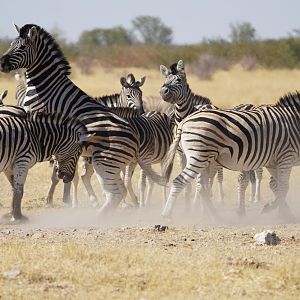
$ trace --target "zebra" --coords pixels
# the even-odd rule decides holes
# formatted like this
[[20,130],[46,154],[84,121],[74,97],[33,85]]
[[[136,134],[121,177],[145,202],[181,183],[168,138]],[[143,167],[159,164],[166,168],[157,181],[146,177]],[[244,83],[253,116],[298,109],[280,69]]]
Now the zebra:
[[[122,88],[120,93],[116,94],[98,97],[95,97],[96,102],[106,107],[112,108],[115,107],[129,107],[134,108],[138,115],[144,113],[142,99],[142,94],[140,87],[144,84],[146,77],[142,77],[139,81],[135,79],[134,75],[130,73],[125,77],[121,76],[120,81]],[[91,159],[87,157],[83,157],[81,164],[82,171],[81,178],[86,189],[88,193],[90,201],[95,206],[99,205],[98,199],[91,185],[91,176],[94,174],[92,166]],[[53,195],[58,181],[54,167],[51,179],[51,183],[48,191],[47,198],[47,204],[52,206],[53,200]],[[78,207],[77,187],[78,189],[79,177],[77,171],[73,181],[73,192],[72,207]],[[64,191],[64,202],[69,203],[71,202],[70,197],[70,183],[65,184]],[[113,112],[123,118],[126,118],[126,111],[122,112],[123,111],[114,110]],[[130,115],[132,114],[130,111]]]
[[[296,92],[282,97],[273,105],[261,105],[249,111],[223,110],[207,110],[193,113],[179,124],[175,138],[166,157],[163,174],[169,178],[176,149],[180,145],[187,158],[187,164],[184,170],[174,179],[168,199],[162,214],[166,217],[170,217],[176,199],[179,193],[186,184],[195,178],[200,173],[203,187],[201,191],[202,196],[207,200],[208,171],[211,164],[218,163],[224,167],[232,170],[245,171],[266,167],[275,182],[274,192],[275,200],[270,204],[265,205],[262,212],[268,212],[278,207],[280,216],[287,218],[293,216],[285,200],[289,184],[289,178],[292,167],[300,163],[300,131],[299,127],[300,109],[300,94]],[[213,212],[214,210],[211,203],[206,201]]]
[[99,214],[110,212],[116,208],[125,195],[126,191],[120,175],[121,170],[125,170],[125,166],[137,162],[153,180],[163,185],[165,181],[152,170],[151,166],[144,164],[139,157],[139,144],[137,132],[128,121],[112,113],[106,108],[98,103],[79,88],[68,78],[71,68],[58,45],[50,34],[38,25],[27,24],[20,28],[15,25],[18,35],[9,48],[0,59],[0,70],[7,73],[20,68],[26,69],[26,81],[27,87],[24,108],[28,111],[44,110],[49,113],[58,112],[71,117],[76,117],[86,125],[89,131],[95,133],[94,140],[85,147],[83,154],[87,156],[92,156],[93,167],[106,195],[106,201],[99,210]]
[[24,218],[21,211],[21,202],[23,195],[23,189],[28,172],[28,170],[38,162],[46,161],[53,155],[57,162],[57,176],[66,182],[71,181],[73,177],[77,162],[82,150],[80,142],[86,141],[89,137],[87,129],[83,123],[74,118],[67,118],[57,114],[48,114],[40,112],[26,113],[25,110],[23,116],[15,116],[7,115],[0,118],[0,155],[0,172],[4,172],[12,187],[13,195],[11,217],[11,221]]
[[[161,162],[165,155],[171,143],[173,138],[172,121],[166,114],[158,112],[150,112],[140,115],[137,110],[130,108],[114,107],[109,110],[121,117],[127,119],[133,127],[138,133],[140,148],[140,159],[142,159],[145,164],[155,164]],[[139,180],[139,203],[132,187],[131,180],[136,164],[132,164],[126,167],[124,178],[124,183],[131,197],[133,205],[142,207],[147,205],[153,189],[153,181],[148,177],[148,188],[146,193],[146,174],[142,168],[141,170]],[[97,198],[91,186],[87,188],[92,203],[97,203]],[[94,171],[90,168],[86,162],[83,166],[90,177],[88,182],[90,185],[90,178]]]
[[[130,73],[125,77],[121,76],[120,81],[122,88],[120,93],[106,96],[97,97],[93,98],[100,104],[113,109],[113,112],[123,118],[131,118],[144,113],[142,97],[142,93],[140,87],[144,84],[146,77],[142,77],[139,81],[135,79],[134,75]],[[93,171],[91,159],[87,157],[83,157],[81,164],[82,171],[81,178],[88,193],[90,200],[94,207],[98,205],[98,199],[91,185],[91,177],[94,173]],[[54,160],[50,160],[50,164],[53,166],[53,170],[51,178],[51,183],[48,190],[46,201],[48,206],[53,206],[53,197],[55,189],[59,181],[56,175],[55,164]],[[26,93],[26,84],[18,72],[15,76],[17,81],[16,94],[17,103],[22,103]],[[76,171],[73,181],[73,192],[72,207],[77,207],[78,203],[77,193],[77,189],[79,181],[78,173]],[[70,196],[70,183],[66,183],[64,186],[64,192],[63,201],[67,203],[71,203]],[[128,109],[128,111],[122,107],[132,108],[135,110]],[[136,201],[134,197],[132,201]],[[130,194],[135,196],[133,193]]]
[[[169,69],[163,65],[160,66],[160,72],[165,77],[165,81],[160,90],[160,93],[163,100],[174,105],[174,115],[175,129],[181,121],[194,112],[203,108],[212,107],[212,103],[210,99],[196,94],[192,92],[187,81],[183,59],[178,61],[178,62],[171,65]],[[220,198],[221,203],[224,201],[224,195],[222,183],[223,181],[223,169],[216,165],[212,170],[211,168],[210,181],[211,185],[217,172],[218,185]],[[178,158],[181,169],[184,169],[186,163],[186,159],[179,148],[178,151]],[[187,206],[191,197],[190,194],[191,189],[190,184],[188,184],[185,197]],[[197,180],[197,187],[194,199],[195,204],[201,187],[200,181],[200,177]]]
[[[214,106],[208,98],[196,95],[191,91],[188,84],[184,67],[184,63],[181,59],[179,62],[172,65],[169,71],[165,66],[161,66],[161,73],[167,78],[161,89],[162,98],[170,103],[175,103],[174,111],[176,124],[178,124],[185,118],[192,113],[198,110],[217,109],[219,107]],[[260,169],[255,171],[243,172],[238,176],[238,202],[240,204],[238,212],[241,216],[245,214],[244,201],[246,188],[250,178],[252,185],[252,199],[255,198],[257,203],[260,199],[260,186],[262,175],[262,169]],[[223,168],[216,164],[215,167],[211,168],[209,177],[210,179],[210,186],[212,186],[214,177],[217,174],[219,192],[221,203],[224,201],[224,193],[222,184],[223,180]],[[242,111],[254,109],[256,107],[251,104],[239,104],[231,109]],[[196,204],[201,188],[201,180],[199,176],[197,179],[197,186],[194,201]],[[181,165],[182,170],[185,165],[185,161],[184,159]]]

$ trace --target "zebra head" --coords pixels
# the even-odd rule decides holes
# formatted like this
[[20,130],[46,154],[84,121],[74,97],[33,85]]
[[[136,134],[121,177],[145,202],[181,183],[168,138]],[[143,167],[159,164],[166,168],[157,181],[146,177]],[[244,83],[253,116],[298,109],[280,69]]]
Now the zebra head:
[[121,101],[124,101],[123,106],[135,109],[141,114],[145,113],[144,112],[142,97],[142,92],[140,88],[144,83],[146,78],[145,76],[140,79],[140,81],[136,81],[134,75],[132,74],[128,74],[126,78],[121,76],[120,81],[120,82],[122,86],[121,97]]
[[168,102],[172,104],[178,103],[185,99],[188,88],[184,66],[184,62],[181,60],[179,60],[178,63],[175,63],[170,66],[170,70],[163,65],[160,66],[160,70],[161,74],[165,76],[165,81],[163,85],[160,90],[160,94],[164,101]]
[[[38,66],[41,66],[50,60],[55,63],[61,74],[66,75],[70,75],[70,66],[63,54],[59,46],[50,34],[42,28],[37,25],[31,24],[27,24],[20,28],[16,24],[15,27],[18,33],[18,37],[12,42],[9,48],[0,59],[0,71],[7,73],[13,70],[23,68],[27,71]],[[43,66],[39,69],[43,70]]]
[[33,65],[35,61],[37,56],[38,38],[38,27],[30,24],[20,28],[16,25],[14,25],[19,35],[15,40],[13,40],[9,48],[0,59],[0,71],[8,73],[12,70],[15,70],[21,68],[28,68]]

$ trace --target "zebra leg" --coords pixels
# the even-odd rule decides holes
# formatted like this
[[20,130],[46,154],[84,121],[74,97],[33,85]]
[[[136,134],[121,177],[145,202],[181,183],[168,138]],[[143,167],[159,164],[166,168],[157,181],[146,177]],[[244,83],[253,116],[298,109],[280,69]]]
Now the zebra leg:
[[115,210],[120,203],[122,199],[125,199],[127,191],[121,178],[120,173],[120,169],[118,169],[116,173],[110,172],[106,172],[107,167],[103,166],[99,162],[93,164],[94,170],[98,179],[104,190],[106,197],[105,203],[101,207],[98,212],[100,216],[101,215],[109,213]]
[[149,178],[147,178],[148,183],[147,186],[146,195],[145,202],[145,206],[148,206],[149,204],[150,199],[153,191],[154,186],[154,182]]
[[[167,199],[167,188],[166,184],[163,188],[163,206],[165,206]],[[163,167],[162,163],[161,165],[161,169]]]
[[146,181],[146,177],[145,173],[143,169],[141,169],[140,174],[138,186],[139,192],[139,201],[140,207],[144,207],[145,205],[145,195]]
[[[216,173],[216,169],[217,170],[213,164],[212,164],[207,168],[203,169],[198,176],[199,178],[199,186],[201,186],[201,188],[199,192],[200,193],[200,197],[203,201],[203,215],[206,216],[212,214],[212,215],[215,219],[219,218],[219,217],[214,206],[212,201],[211,200],[211,187],[210,180],[211,176],[214,172],[213,178]],[[212,174],[211,166],[214,169]]]
[[131,200],[135,208],[139,206],[138,202],[137,197],[134,192],[133,190],[132,183],[132,179],[133,173],[135,169],[136,165],[136,163],[126,166],[124,180],[125,187],[129,193]]
[[171,218],[171,216],[174,206],[176,200],[181,191],[185,188],[185,186],[195,179],[195,177],[209,166],[209,162],[203,163],[203,167],[194,167],[197,165],[197,161],[192,160],[191,158],[191,163],[188,163],[187,165],[177,177],[173,180],[169,196],[166,204],[163,210],[162,215],[164,218]]
[[289,187],[289,179],[291,171],[291,166],[289,169],[285,164],[285,168],[280,168],[280,165],[276,170],[268,168],[268,170],[277,184],[277,186],[275,190],[275,200],[270,204],[266,204],[263,209],[262,212],[263,213],[269,212],[277,208],[279,208],[279,215],[286,220],[290,221],[294,221],[294,217],[287,204],[285,200]]
[[217,178],[218,186],[219,196],[219,200],[221,204],[224,204],[224,198],[223,181],[223,167],[219,165],[217,165]]
[[251,183],[251,191],[250,202],[254,202],[255,201],[256,189],[256,178],[255,171],[252,170],[247,172],[249,172],[249,179]]
[[[186,181],[185,190],[185,206],[188,211],[189,206],[190,208],[191,206],[191,198],[192,190],[191,181],[187,182]],[[186,157],[180,148],[178,148],[177,152],[177,156],[178,162],[180,166],[180,170],[183,171],[186,166],[186,162],[187,163]]]
[[257,203],[261,201],[261,184],[262,178],[263,168],[260,168],[254,171],[255,173],[256,184],[255,197],[255,203]]
[[21,201],[23,196],[24,186],[25,181],[28,173],[28,169],[23,167],[18,167],[20,166],[16,165],[13,170],[13,172],[9,171],[5,173],[10,182],[12,187],[13,195],[12,207],[11,216],[11,221],[13,221],[21,219],[28,219],[22,215],[21,208]]
[[51,179],[51,183],[49,187],[46,199],[46,202],[47,206],[53,206],[53,195],[56,187],[59,181],[59,180],[56,173],[56,167],[54,163]]
[[90,159],[86,157],[83,157],[82,163],[81,165],[83,170],[81,176],[83,183],[88,194],[90,202],[91,202],[93,207],[98,207],[99,203],[99,201],[92,187],[91,182],[91,178],[94,173],[93,165],[92,164]]
[[74,177],[72,182],[73,190],[72,207],[73,208],[77,208],[78,206],[78,196],[77,189],[78,191],[79,178],[78,169],[76,166]]
[[239,216],[245,216],[246,212],[245,211],[245,192],[247,187],[249,183],[250,175],[249,171],[241,171],[238,177],[238,199],[239,207],[237,212]]
[[63,202],[67,204],[68,205],[72,204],[71,203],[71,188],[72,182],[67,182],[69,183],[64,183],[63,198]]
[[[203,186],[203,181],[202,174],[198,174],[196,178],[196,187],[195,194],[193,202],[193,208],[198,209],[196,210],[200,209],[201,203],[201,197],[202,191],[204,187]],[[212,180],[213,182],[213,179]]]

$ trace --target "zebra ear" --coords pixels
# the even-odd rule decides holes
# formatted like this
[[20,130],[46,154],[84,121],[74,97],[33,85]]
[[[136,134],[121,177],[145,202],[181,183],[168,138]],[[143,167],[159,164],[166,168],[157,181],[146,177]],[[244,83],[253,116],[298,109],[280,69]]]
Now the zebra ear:
[[36,37],[37,33],[37,28],[34,26],[32,26],[29,30],[27,34],[28,37],[32,40]]
[[136,82],[138,87],[140,87],[145,83],[146,77],[146,76],[145,76],[140,79],[141,80]]
[[177,71],[180,72],[180,71],[184,72],[185,71],[184,68],[184,64],[183,60],[179,60],[177,64]]
[[18,34],[20,34],[20,29],[15,23],[14,26]]
[[130,74],[127,75],[127,79],[126,79],[128,84],[133,85],[135,83],[135,79],[134,75],[130,73]]
[[8,92],[6,89],[2,94],[1,92],[0,99],[0,104],[2,105],[3,104],[2,100],[7,96]]
[[160,65],[160,73],[166,77],[170,74],[168,68],[163,65]]
[[129,87],[129,83],[127,82],[126,78],[122,76],[120,79],[120,82],[123,87],[128,88]]

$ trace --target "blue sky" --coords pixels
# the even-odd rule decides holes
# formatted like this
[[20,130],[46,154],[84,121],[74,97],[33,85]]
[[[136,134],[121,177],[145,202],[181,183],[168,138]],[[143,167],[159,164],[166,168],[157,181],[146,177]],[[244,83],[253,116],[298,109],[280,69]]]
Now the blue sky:
[[294,0],[184,0],[105,0],[84,0],[7,0],[2,5],[2,11],[0,19],[0,37],[13,37],[17,36],[12,25],[14,21],[19,26],[29,23],[35,23],[50,31],[55,27],[59,27],[69,41],[76,41],[82,31],[97,28],[109,28],[114,26],[121,25],[128,29],[131,28],[131,20],[140,15],[148,15],[160,17],[164,23],[173,29],[173,42],[177,44],[187,44],[196,43],[205,38],[214,38],[219,37],[228,38],[230,31],[230,23],[249,22],[255,27],[258,38],[278,38],[287,36],[294,29],[300,29],[300,0]]

